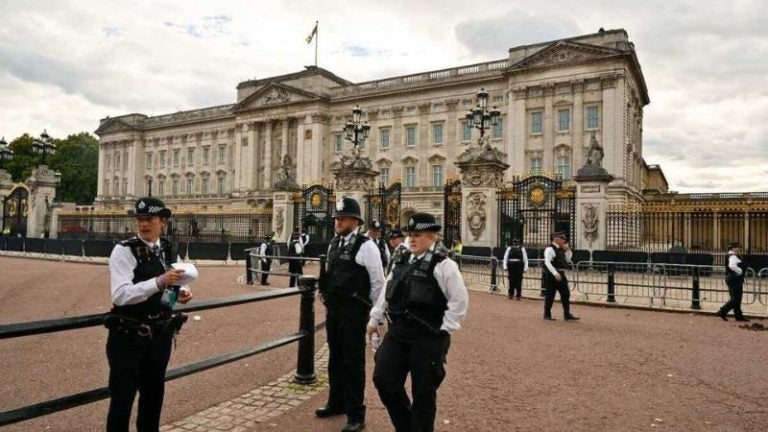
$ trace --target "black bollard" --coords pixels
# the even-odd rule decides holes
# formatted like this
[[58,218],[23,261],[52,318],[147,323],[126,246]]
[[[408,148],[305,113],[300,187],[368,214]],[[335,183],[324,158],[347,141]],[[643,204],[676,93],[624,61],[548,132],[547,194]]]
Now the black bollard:
[[692,286],[692,299],[691,308],[697,310],[701,310],[700,297],[700,267],[694,267],[693,279]]
[[608,273],[607,292],[608,293],[607,300],[609,302],[614,303],[616,302],[615,295],[615,265],[611,263],[612,264],[608,264],[607,275]]
[[312,384],[316,382],[316,377],[314,361],[315,323],[315,317],[314,304],[317,279],[315,276],[300,276],[298,280],[298,285],[302,289],[300,309],[300,332],[304,334],[298,343],[297,365],[294,382],[299,384],[306,385]]
[[491,277],[490,279],[491,291],[498,291],[497,273],[498,261],[495,257],[492,257],[491,262]]

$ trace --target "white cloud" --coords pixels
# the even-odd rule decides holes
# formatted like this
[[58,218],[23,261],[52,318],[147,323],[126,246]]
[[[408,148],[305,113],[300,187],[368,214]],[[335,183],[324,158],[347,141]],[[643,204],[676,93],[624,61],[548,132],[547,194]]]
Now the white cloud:
[[764,180],[768,174],[768,39],[768,3],[760,0],[615,2],[611,0],[564,1],[507,3],[487,0],[468,3],[455,0],[373,2],[369,0],[342,0],[330,3],[317,0],[198,2],[137,0],[130,3],[103,1],[6,0],[0,3],[0,134],[7,138],[47,128],[56,136],[97,128],[99,118],[137,111],[151,115],[234,102],[237,82],[296,71],[313,62],[315,47],[304,42],[316,20],[320,20],[320,65],[349,80],[360,81],[430,70],[505,57],[508,47],[605,29],[625,28],[636,47],[647,81],[652,102],[644,112],[644,154],[648,163],[661,165],[673,188],[682,192],[709,190],[765,190]]

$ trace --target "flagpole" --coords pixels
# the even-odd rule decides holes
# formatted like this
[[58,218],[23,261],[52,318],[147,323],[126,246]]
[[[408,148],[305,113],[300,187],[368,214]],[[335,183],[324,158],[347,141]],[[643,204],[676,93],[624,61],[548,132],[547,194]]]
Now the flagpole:
[[318,63],[318,53],[319,33],[319,21],[316,21],[316,27],[315,40],[316,44],[315,49],[315,67],[317,67]]

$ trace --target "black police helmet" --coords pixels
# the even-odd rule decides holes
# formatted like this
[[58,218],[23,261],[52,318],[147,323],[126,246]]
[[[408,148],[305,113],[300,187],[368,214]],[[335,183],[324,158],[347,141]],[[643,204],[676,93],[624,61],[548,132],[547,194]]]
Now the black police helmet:
[[428,231],[433,232],[439,232],[441,228],[441,225],[437,223],[435,218],[433,215],[426,213],[414,213],[410,218],[406,229],[410,232]]
[[137,200],[134,206],[134,217],[151,216],[156,216],[164,218],[170,218],[172,213],[170,209],[166,208],[164,203],[160,199],[153,197],[144,197]]
[[336,202],[336,210],[333,217],[335,218],[344,217],[352,217],[356,219],[361,223],[363,223],[363,220],[361,216],[361,212],[359,203],[355,199],[348,197],[344,197]]
[[404,238],[405,236],[401,229],[392,229],[390,232],[389,238]]
[[741,246],[741,244],[737,241],[731,241],[733,242],[729,242],[727,246],[727,249],[730,250],[734,248],[740,248]]

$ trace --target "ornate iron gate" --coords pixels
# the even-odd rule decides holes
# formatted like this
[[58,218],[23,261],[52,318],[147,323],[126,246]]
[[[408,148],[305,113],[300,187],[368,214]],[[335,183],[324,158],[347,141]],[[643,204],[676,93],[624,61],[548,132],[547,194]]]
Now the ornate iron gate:
[[333,214],[335,203],[335,196],[333,190],[322,185],[314,185],[297,194],[294,204],[294,219],[295,229],[300,231],[305,230],[309,234],[312,241],[327,242],[331,241],[334,235],[334,225]]
[[499,215],[499,246],[504,246],[508,244],[514,239],[521,241],[527,248],[542,248],[549,244],[549,234],[554,231],[567,231],[572,248],[576,248],[575,199],[575,188],[559,180],[555,180],[542,176],[532,176],[512,183],[511,185],[497,192]]
[[384,225],[384,234],[386,235],[392,228],[400,228],[401,191],[402,187],[400,181],[388,187],[380,185],[377,193],[371,192],[367,198],[367,219],[366,223],[368,227],[373,220],[377,220]]
[[444,242],[449,248],[453,243],[454,239],[461,237],[462,216],[461,213],[462,198],[461,179],[447,180],[444,190],[444,221],[443,226]]
[[27,223],[29,199],[29,192],[26,188],[18,186],[3,200],[3,218],[2,231],[3,235],[15,236],[20,235],[26,238],[27,228]]

